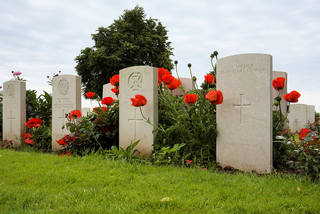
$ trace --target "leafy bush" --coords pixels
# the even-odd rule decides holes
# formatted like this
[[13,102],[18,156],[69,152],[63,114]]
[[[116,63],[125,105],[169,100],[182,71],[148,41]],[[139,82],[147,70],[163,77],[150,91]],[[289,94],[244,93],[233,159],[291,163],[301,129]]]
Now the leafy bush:
[[[193,160],[193,164],[203,165],[207,166],[214,162],[216,158],[216,138],[217,134],[216,125],[216,111],[215,104],[209,102],[205,97],[208,92],[215,89],[211,84],[209,88],[208,85],[210,84],[204,83],[205,89],[196,89],[189,91],[187,95],[183,96],[174,96],[168,88],[170,85],[165,85],[165,77],[159,88],[159,126],[157,130],[157,135],[154,147],[155,157],[159,157],[159,155],[169,151],[179,145],[185,145],[178,150],[179,155],[175,153],[175,156],[179,156],[182,160],[175,160],[176,158],[168,157],[167,162],[179,162],[183,164],[186,159]],[[187,103],[188,95],[197,97],[197,99],[193,101],[194,98],[190,98],[191,103]],[[163,158],[167,155],[160,155],[158,162],[166,162]],[[193,80],[193,84],[196,86],[191,70],[191,64],[189,64],[190,73]],[[216,51],[215,54],[211,55],[211,59],[218,56]],[[215,67],[214,65],[212,73],[215,73]],[[180,87],[184,92],[184,89],[181,85]],[[176,61],[174,65],[178,65]],[[177,75],[179,77],[178,72]]]
[[26,122],[27,132],[23,134],[22,133],[23,142],[34,149],[39,150],[37,151],[47,152],[51,151],[51,127],[44,124],[42,120],[39,118],[32,118]]
[[118,146],[119,138],[118,140],[119,132],[118,126],[119,114],[119,102],[115,101],[112,106],[108,107],[99,107],[94,109],[94,112],[90,113],[86,116],[81,117],[79,120],[69,118],[65,128],[70,131],[70,140],[64,143],[64,151],[70,151],[74,154],[83,155],[89,152],[96,151],[100,149],[109,149],[113,146]]
[[52,96],[48,93],[45,91],[40,95],[38,97],[35,90],[27,90],[26,93],[26,104],[27,102],[26,108],[26,112],[27,120],[31,118],[36,118],[34,117],[40,118],[44,121],[45,125],[49,126],[51,125],[52,111]]

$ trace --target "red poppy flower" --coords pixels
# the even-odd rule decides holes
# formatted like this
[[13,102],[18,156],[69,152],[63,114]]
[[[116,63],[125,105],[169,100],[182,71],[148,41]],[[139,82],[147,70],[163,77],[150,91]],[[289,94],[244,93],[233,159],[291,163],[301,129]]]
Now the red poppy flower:
[[117,74],[118,75],[114,75],[114,76],[110,78],[110,83],[114,86],[118,86],[119,84],[119,75]]
[[197,102],[198,96],[197,94],[186,94],[184,97],[184,102],[188,104],[195,104]]
[[35,143],[32,139],[28,138],[26,140],[25,138],[25,143],[30,145],[34,145]]
[[222,104],[223,102],[223,95],[221,91],[219,90],[213,90],[209,91],[206,95],[205,98],[211,102],[213,104]]
[[24,133],[20,136],[24,139],[27,139],[33,136],[32,135],[31,133]]
[[119,94],[119,88],[115,87],[110,90],[117,95]]
[[312,130],[305,128],[301,129],[301,130],[299,134],[299,139],[302,140],[311,132],[312,132]]
[[131,105],[135,107],[145,106],[147,103],[147,99],[142,95],[135,95],[135,97],[133,98],[131,98],[132,103]]
[[180,80],[176,78],[174,78],[170,84],[168,86],[169,89],[172,90],[179,88],[181,84]]
[[211,85],[212,84],[213,84],[215,80],[214,75],[213,75],[209,73],[210,74],[208,74],[204,76],[205,80],[205,82],[206,82]]
[[60,145],[63,146],[67,145],[67,142],[65,142],[64,138],[62,138],[58,140],[55,141]]
[[102,104],[104,105],[108,105],[109,106],[113,104],[114,100],[112,97],[104,97],[101,101]]
[[298,98],[302,95],[298,92],[296,91],[292,91],[289,93],[284,95],[283,97],[287,102],[291,102],[294,103],[298,102]]
[[91,98],[95,96],[95,93],[93,92],[89,92],[85,93],[86,97],[90,99]]
[[275,79],[272,81],[272,84],[275,90],[279,90],[283,89],[285,85],[285,80],[287,80],[283,77],[279,77]]
[[186,160],[186,164],[189,165],[192,163],[192,160]]
[[77,110],[74,110],[69,113],[68,117],[70,120],[75,119],[76,119],[80,118],[82,114],[81,115],[81,111]]
[[100,111],[107,111],[107,108],[105,107],[96,107],[92,110],[97,113]]
[[170,74],[170,73],[166,68],[165,70],[162,66],[162,68],[158,68],[158,75],[159,85],[160,85],[163,79],[162,79],[165,74]]
[[35,127],[36,128],[38,127],[42,124],[42,120],[39,118],[32,118],[26,122],[25,125],[29,128]]
[[168,73],[163,75],[162,78],[162,82],[163,80],[164,84],[168,85],[175,79],[168,71]]

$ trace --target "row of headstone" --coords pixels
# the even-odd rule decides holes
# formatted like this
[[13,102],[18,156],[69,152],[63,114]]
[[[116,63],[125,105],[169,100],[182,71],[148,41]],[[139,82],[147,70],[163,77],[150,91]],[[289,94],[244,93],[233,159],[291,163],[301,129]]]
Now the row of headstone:
[[298,132],[303,128],[314,122],[315,122],[315,106],[311,105],[301,104],[294,104],[290,105],[290,113],[288,114],[289,126],[290,130],[293,132]]
[[[286,72],[272,72],[272,56],[264,54],[240,54],[219,59],[217,63],[217,89],[223,91],[224,101],[221,105],[217,105],[217,127],[218,131],[217,144],[217,162],[224,167],[228,166],[246,171],[256,171],[260,173],[269,173],[272,169],[272,110],[273,98],[278,95],[272,88],[272,79],[281,76],[288,78]],[[120,107],[119,112],[119,146],[125,148],[135,141],[140,140],[137,148],[144,156],[152,153],[155,134],[154,129],[157,125],[158,119],[158,95],[157,91],[158,81],[157,69],[149,66],[135,66],[120,70],[120,78],[121,92],[119,96]],[[61,75],[54,78],[52,93],[53,98],[52,107],[52,150],[57,151],[61,147],[55,142],[67,133],[66,129],[61,128],[66,122],[66,114],[75,109],[81,109],[81,78],[73,75]],[[25,81],[7,81],[4,85],[4,139],[17,139],[17,143],[24,130],[25,114]],[[131,105],[130,99],[139,93],[145,96],[148,105],[141,107],[142,115],[140,109]],[[116,96],[111,91],[112,86],[107,84],[103,88],[103,96]],[[181,82],[187,91],[192,89],[192,80],[187,78]],[[312,120],[311,107],[304,111],[305,115]],[[282,99],[281,106],[282,110],[286,110],[286,102]],[[280,96],[287,92],[286,86]],[[150,120],[151,124],[145,122],[146,117]],[[182,94],[178,90],[175,95]],[[290,110],[294,112],[295,107]]]

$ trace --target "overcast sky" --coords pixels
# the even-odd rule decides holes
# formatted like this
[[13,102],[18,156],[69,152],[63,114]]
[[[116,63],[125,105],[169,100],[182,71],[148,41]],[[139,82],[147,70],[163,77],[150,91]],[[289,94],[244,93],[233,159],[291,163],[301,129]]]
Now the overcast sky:
[[319,73],[320,63],[320,0],[293,1],[289,0],[230,0],[226,1],[202,0],[178,0],[174,1],[164,0],[84,0],[13,0],[0,2],[0,85],[11,78],[11,70],[18,70],[24,73],[22,77],[27,80],[27,89],[51,91],[51,87],[47,84],[46,76],[61,70],[63,74],[76,74],[74,58],[79,54],[81,49],[93,46],[91,35],[101,26],[107,27],[122,14],[125,9],[131,9],[138,4],[144,8],[148,17],[159,19],[168,30],[169,39],[172,43],[174,55],[171,59],[179,61],[180,75],[188,77],[187,63],[192,63],[194,73],[201,82],[204,76],[210,69],[210,54],[214,50],[218,50],[220,58],[231,55],[242,53],[264,53],[273,55],[273,70],[284,71],[288,72],[288,90],[298,90],[302,95],[299,103],[313,104],[320,112],[320,77]]

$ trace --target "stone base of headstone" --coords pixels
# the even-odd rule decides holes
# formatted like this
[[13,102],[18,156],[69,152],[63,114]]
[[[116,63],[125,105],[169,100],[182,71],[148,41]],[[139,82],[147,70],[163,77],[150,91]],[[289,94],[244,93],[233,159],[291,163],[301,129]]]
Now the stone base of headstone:
[[52,85],[53,86],[52,91],[52,150],[57,151],[62,148],[56,141],[60,139],[70,132],[65,128],[63,129],[67,121],[66,114],[70,113],[73,110],[81,110],[81,77],[72,75],[60,75],[53,78]]
[[12,140],[14,148],[21,145],[21,136],[26,130],[25,124],[26,120],[26,82],[18,80],[11,80],[3,83],[3,89],[3,140]]

